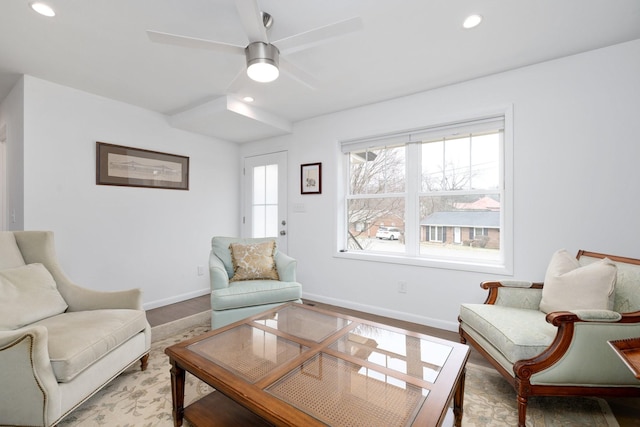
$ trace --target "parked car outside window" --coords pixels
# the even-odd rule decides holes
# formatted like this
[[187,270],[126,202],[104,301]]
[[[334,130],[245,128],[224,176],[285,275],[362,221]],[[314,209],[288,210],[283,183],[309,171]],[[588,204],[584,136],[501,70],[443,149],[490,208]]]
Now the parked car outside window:
[[399,239],[401,234],[401,232],[399,228],[391,227],[390,228],[384,227],[379,227],[379,228],[376,234],[376,238],[380,239],[395,240]]

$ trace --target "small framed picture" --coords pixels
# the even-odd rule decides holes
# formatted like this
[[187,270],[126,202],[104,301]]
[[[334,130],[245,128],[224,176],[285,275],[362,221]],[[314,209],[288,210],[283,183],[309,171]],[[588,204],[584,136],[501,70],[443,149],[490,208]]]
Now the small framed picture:
[[321,194],[322,188],[321,182],[322,178],[321,173],[321,163],[312,163],[308,164],[301,164],[301,194]]

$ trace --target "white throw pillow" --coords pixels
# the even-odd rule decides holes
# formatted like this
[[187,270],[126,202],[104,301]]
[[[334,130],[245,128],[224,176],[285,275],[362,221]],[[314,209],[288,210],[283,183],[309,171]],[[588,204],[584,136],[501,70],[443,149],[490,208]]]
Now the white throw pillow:
[[57,289],[56,282],[43,264],[36,263],[0,271],[0,329],[9,330],[17,329],[42,319],[56,315],[64,312],[68,306]]
[[581,266],[578,261],[564,249],[558,251],[553,255],[547,270],[542,291],[542,297],[539,307],[542,312],[549,313],[555,311],[565,311],[586,309],[593,310],[598,309],[611,310],[613,305],[613,295],[617,273],[617,267],[612,261],[606,258],[585,266]]

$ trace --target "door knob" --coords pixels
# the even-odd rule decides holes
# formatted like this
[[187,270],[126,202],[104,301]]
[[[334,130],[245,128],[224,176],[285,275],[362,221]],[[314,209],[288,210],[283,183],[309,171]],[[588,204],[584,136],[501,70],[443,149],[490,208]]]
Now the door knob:
[[286,235],[286,231],[285,230],[281,230],[279,234],[282,236]]

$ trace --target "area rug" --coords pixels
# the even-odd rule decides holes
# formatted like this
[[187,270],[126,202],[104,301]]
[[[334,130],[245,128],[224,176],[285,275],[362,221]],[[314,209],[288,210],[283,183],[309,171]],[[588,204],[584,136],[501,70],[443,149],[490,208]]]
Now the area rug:
[[[172,408],[168,357],[163,353],[166,347],[203,333],[209,330],[208,322],[188,328],[165,337],[160,334],[160,339],[153,342],[147,371],[141,372],[137,363],[130,368],[65,418],[58,426],[84,426],[135,427],[172,426]],[[469,363],[467,367],[463,423],[463,427],[476,427],[487,426],[496,427],[517,425],[517,410],[515,393],[509,384],[494,370]],[[540,398],[530,398],[527,414],[527,426],[598,427],[618,427],[617,423],[606,402],[597,398]],[[187,373],[185,389],[185,405],[211,392],[211,388]]]

